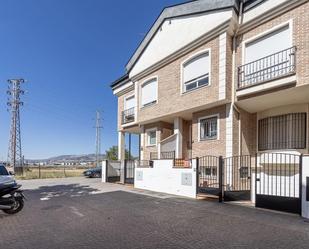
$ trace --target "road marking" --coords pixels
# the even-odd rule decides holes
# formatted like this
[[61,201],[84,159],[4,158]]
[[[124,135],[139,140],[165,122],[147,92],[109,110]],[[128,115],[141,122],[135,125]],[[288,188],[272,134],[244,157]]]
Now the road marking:
[[80,212],[79,212],[77,208],[72,206],[73,207],[70,207],[71,210],[73,214],[74,214],[80,217],[84,217],[85,215]]

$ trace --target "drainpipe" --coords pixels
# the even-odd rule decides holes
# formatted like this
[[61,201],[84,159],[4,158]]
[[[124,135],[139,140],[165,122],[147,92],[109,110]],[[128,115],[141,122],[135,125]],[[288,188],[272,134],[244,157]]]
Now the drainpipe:
[[239,26],[242,24],[243,20],[243,0],[240,0],[240,5],[238,19],[237,27],[233,37],[233,41],[232,50],[233,48],[232,55],[232,69],[233,67],[232,74],[232,107],[238,114],[239,131],[238,132],[239,138],[238,136],[239,143],[239,148],[238,146],[239,153],[237,154],[241,155],[242,153],[242,138],[241,119],[241,115],[239,110],[236,104],[235,103],[235,75],[236,57],[237,41],[237,37],[239,29]]

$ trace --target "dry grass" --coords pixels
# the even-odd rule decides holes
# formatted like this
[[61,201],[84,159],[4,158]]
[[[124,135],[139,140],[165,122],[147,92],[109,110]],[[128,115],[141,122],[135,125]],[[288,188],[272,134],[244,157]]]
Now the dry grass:
[[24,171],[22,175],[18,175],[16,174],[15,178],[18,179],[37,179],[54,178],[75,177],[82,176],[84,171],[88,169],[88,168],[69,167],[65,169],[61,167],[40,167],[42,168],[34,167],[27,167]]

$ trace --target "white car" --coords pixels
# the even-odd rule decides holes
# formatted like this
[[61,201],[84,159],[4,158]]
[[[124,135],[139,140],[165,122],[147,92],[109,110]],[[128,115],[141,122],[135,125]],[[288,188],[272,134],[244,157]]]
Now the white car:
[[3,185],[10,185],[15,183],[15,180],[12,174],[9,173],[5,167],[5,166],[0,164],[0,186]]

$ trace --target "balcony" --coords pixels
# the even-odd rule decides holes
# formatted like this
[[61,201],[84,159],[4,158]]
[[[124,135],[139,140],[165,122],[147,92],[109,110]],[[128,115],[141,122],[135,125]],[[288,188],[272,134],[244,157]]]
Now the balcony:
[[296,46],[289,48],[257,60],[238,67],[238,85],[237,90],[240,90],[266,83],[270,81],[276,80],[281,78],[295,74],[296,70]]
[[134,122],[135,120],[135,109],[133,106],[132,108],[122,111],[122,116],[121,121],[122,125]]

